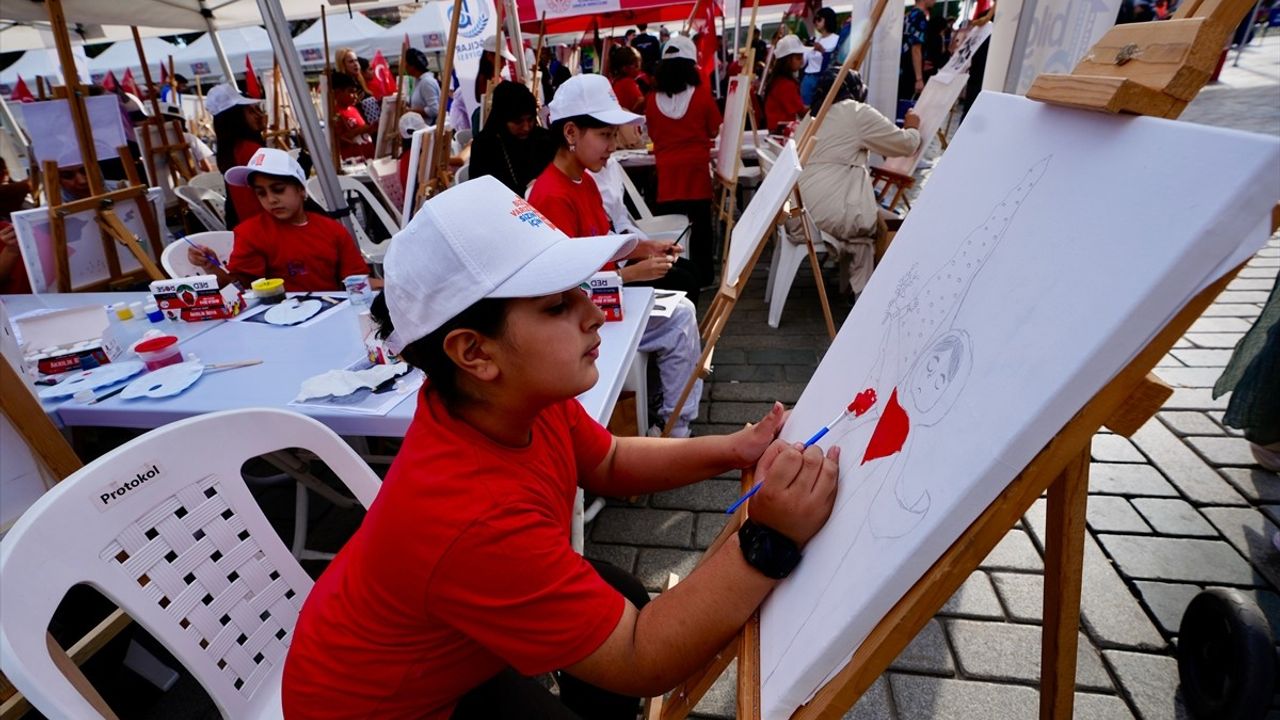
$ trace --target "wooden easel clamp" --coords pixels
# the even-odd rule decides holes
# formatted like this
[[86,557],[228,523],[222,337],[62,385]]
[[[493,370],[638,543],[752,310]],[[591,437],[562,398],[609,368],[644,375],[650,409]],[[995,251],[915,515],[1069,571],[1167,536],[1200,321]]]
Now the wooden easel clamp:
[[[1090,444],[1094,434],[1104,425],[1121,435],[1130,435],[1157,412],[1173,391],[1149,373],[1235,276],[1238,267],[1196,295],[1115,378],[1090,399],[877,624],[846,665],[791,717],[796,720],[838,717],[851,708],[1038,498],[1048,491],[1041,663],[1040,717],[1044,720],[1069,720],[1073,715]],[[1202,58],[1219,54],[1230,31],[1253,5],[1246,0],[1187,0],[1177,17],[1194,20],[1194,42],[1185,43],[1188,25],[1177,20],[1143,26],[1143,42],[1127,52],[1131,59],[1109,76],[1088,75],[1096,61],[1119,41],[1134,38],[1128,25],[1116,28],[1100,41],[1072,75],[1042,75],[1033,83],[1034,99],[1091,110],[1176,117],[1198,89],[1184,86],[1200,73]],[[738,661],[737,718],[754,720],[760,717],[759,616],[758,611],[740,633],[699,672],[651,706],[651,716],[674,720],[686,717],[735,656]],[[704,554],[708,557],[733,536],[746,514],[742,507]],[[1159,62],[1161,44],[1180,45],[1179,63]],[[1148,50],[1147,63],[1160,65],[1155,68],[1132,64]],[[1272,231],[1280,227],[1280,206],[1272,214]],[[749,472],[743,473],[743,490],[754,484]]]

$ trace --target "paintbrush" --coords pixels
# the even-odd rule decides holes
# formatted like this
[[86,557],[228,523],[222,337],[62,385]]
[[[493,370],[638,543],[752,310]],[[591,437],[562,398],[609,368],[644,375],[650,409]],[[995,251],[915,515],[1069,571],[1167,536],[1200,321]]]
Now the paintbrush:
[[[862,415],[875,404],[876,396],[874,389],[869,388],[859,393],[855,397],[835,418],[820,429],[803,444],[806,449],[816,443],[829,432],[831,428],[851,414],[856,417]],[[726,510],[726,514],[732,514],[761,488],[764,481],[760,480],[746,493],[739,498]]]
[[223,265],[216,255],[211,251],[193,242],[184,233],[177,233],[177,236],[199,252],[208,260],[213,264],[215,268],[223,269]]

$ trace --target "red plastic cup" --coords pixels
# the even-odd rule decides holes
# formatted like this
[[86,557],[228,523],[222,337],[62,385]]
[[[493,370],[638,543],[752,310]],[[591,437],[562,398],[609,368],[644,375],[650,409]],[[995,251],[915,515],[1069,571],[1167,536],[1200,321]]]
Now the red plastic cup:
[[154,370],[171,365],[177,364],[183,361],[182,353],[178,345],[178,338],[171,335],[162,335],[164,336],[150,338],[137,343],[133,348],[148,370]]

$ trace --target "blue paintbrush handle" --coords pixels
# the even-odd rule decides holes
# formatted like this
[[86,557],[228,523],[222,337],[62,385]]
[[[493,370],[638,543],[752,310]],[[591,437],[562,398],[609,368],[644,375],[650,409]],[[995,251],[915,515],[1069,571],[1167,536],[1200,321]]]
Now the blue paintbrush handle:
[[[744,503],[756,493],[762,485],[764,481],[759,481],[746,493],[734,502],[725,512],[727,514],[732,514]],[[804,447],[807,448],[813,445],[828,433],[832,423],[823,427],[804,443]]]

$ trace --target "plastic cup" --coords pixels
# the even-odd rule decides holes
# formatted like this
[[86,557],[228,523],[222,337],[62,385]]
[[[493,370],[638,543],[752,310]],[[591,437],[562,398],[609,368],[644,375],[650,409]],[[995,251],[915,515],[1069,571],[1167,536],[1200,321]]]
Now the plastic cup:
[[371,305],[373,298],[373,293],[372,288],[369,282],[369,276],[365,274],[347,276],[343,281],[344,286],[348,294],[350,302],[354,307],[365,307]]
[[275,278],[253,280],[251,284],[251,288],[258,300],[264,304],[275,304],[285,300],[285,289],[283,279]]
[[147,339],[136,344],[133,349],[148,370],[156,370],[160,368],[181,363],[183,358],[177,337],[170,335],[164,335]]

